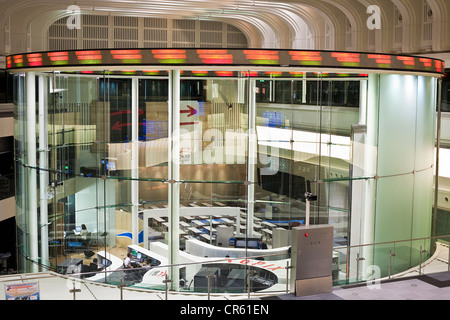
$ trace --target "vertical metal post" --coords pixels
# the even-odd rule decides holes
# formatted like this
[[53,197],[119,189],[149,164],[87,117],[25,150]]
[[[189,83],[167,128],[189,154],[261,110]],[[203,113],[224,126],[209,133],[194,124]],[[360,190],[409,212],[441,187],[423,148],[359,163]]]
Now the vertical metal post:
[[165,276],[165,282],[164,280],[165,286],[165,300],[168,300],[168,282],[169,282],[167,274]]
[[361,258],[359,257],[359,253],[357,253],[357,257],[356,259],[357,263],[356,278],[356,282],[359,282],[359,261],[365,260],[365,258]]
[[448,271],[450,271],[450,244],[449,242],[448,249]]
[[422,248],[422,244],[420,247],[420,252],[419,250],[420,255],[419,266],[419,275],[423,274],[422,273],[422,253],[428,252],[426,251],[428,250],[423,250]]
[[169,91],[168,112],[169,116],[168,131],[168,139],[169,143],[168,150],[168,196],[169,226],[168,234],[169,242],[169,269],[173,282],[174,290],[179,290],[179,274],[177,264],[179,253],[179,203],[180,197],[179,193],[180,187],[179,181],[180,181],[180,112],[180,70],[173,70],[169,72]]
[[76,289],[75,286],[75,281],[73,281],[73,289],[69,290],[70,293],[73,293],[73,300],[76,300],[76,292],[81,292],[81,289]]
[[392,254],[392,252],[391,254],[392,250],[389,250],[389,266],[388,275],[388,279],[392,278],[391,277],[391,257],[394,257],[398,255],[396,254]]
[[36,158],[36,86],[35,88],[36,81],[35,72],[28,72],[26,75],[26,118],[27,125],[26,134],[26,158],[27,166],[26,170],[28,179],[27,184],[27,191],[26,195],[28,208],[27,212],[28,226],[28,243],[29,255],[31,262],[31,272],[38,272],[37,262],[39,258],[38,224],[37,202],[37,172],[36,167],[37,163]]
[[[434,200],[433,220],[432,225],[432,236],[434,237],[436,236],[437,220],[438,205],[439,175],[440,149],[441,137],[441,116],[442,96],[441,98],[442,90],[442,79],[437,79],[437,105],[438,103],[437,110],[438,108],[437,116],[436,149],[435,172]],[[449,269],[450,271],[450,266]]]
[[208,270],[207,281],[207,288],[208,296],[208,300],[210,300],[210,270]]
[[165,283],[165,300],[168,300],[168,283],[174,282],[173,281],[168,279],[168,274],[165,275],[165,280],[163,280],[163,283]]
[[208,300],[210,300],[210,284],[211,286],[210,279],[212,278],[216,279],[216,275],[211,276],[210,274],[210,270],[208,270],[207,280],[207,284],[208,288],[207,287],[208,295]]
[[289,277],[290,269],[292,269],[292,266],[289,265],[289,261],[287,261],[286,268],[286,294],[290,293],[289,292]]
[[256,82],[249,77],[247,78],[248,88],[248,154],[247,177],[246,179],[247,193],[247,235],[252,235],[254,226],[253,223],[254,218],[255,184],[254,186],[255,178],[255,169],[257,162],[257,155],[258,157],[257,149],[258,141],[257,143],[256,124],[256,94],[255,90],[256,86]]
[[306,208],[305,225],[307,227],[309,227],[310,221],[310,201],[307,196],[306,199]]
[[134,77],[132,80],[132,104],[131,108],[132,114],[132,126],[131,149],[131,173],[132,177],[131,186],[131,195],[132,205],[131,209],[132,229],[132,244],[139,244],[138,234],[139,232],[139,220],[138,216],[139,200],[139,183],[138,179],[139,173],[139,117],[139,86],[138,79]]
[[39,183],[40,199],[39,199],[41,234],[40,248],[42,261],[49,261],[48,231],[48,201],[47,190],[49,183],[48,160],[48,133],[47,131],[48,119],[47,100],[46,95],[47,89],[45,84],[45,80],[43,76],[38,76],[38,93],[39,135]]
[[251,279],[250,275],[251,271],[252,270],[248,269],[247,274],[247,285],[248,293],[248,297],[250,300],[251,285],[251,281],[250,277]]
[[120,291],[120,300],[123,300],[123,279],[120,279],[120,287],[119,285]]

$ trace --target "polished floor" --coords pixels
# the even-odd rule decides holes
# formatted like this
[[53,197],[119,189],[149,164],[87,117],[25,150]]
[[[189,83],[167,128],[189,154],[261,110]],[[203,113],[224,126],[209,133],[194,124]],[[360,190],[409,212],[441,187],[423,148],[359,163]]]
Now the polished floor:
[[[262,293],[252,293],[250,297],[246,294],[213,294],[209,295],[197,293],[184,293],[169,291],[161,291],[136,289],[131,287],[122,289],[117,286],[70,278],[51,272],[31,274],[12,274],[0,276],[0,301],[5,299],[5,284],[39,282],[40,300],[154,300],[159,301],[164,300],[203,301],[207,300],[222,301],[252,300],[258,302],[308,300],[430,300],[437,301],[450,300],[450,268],[448,263],[450,254],[448,245],[439,245],[434,255],[419,267],[415,267],[386,279],[381,279],[374,283],[363,283],[338,287],[334,287],[332,292],[314,295],[299,297],[292,293],[280,293],[276,294]],[[73,288],[80,289],[73,294]]]
[[398,279],[381,281],[375,284],[367,284],[351,285],[342,287],[334,288],[332,292],[301,297],[297,297],[293,294],[286,294],[275,296],[270,296],[258,298],[255,300],[434,300],[450,300],[450,271],[417,276],[406,277]]

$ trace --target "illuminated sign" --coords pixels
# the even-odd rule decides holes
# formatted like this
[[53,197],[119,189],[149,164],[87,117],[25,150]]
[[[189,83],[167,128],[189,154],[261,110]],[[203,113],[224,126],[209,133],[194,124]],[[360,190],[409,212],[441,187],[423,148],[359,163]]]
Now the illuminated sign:
[[331,55],[332,57],[336,58],[336,60],[344,66],[352,66],[356,67],[360,66],[360,58],[361,54],[357,53],[337,52],[332,52]]
[[407,57],[403,56],[399,56],[398,55],[397,60],[403,61],[404,65],[407,67],[414,67],[415,65],[415,61],[414,57]]
[[178,49],[156,49],[151,51],[154,57],[155,58],[156,58],[159,63],[164,64],[182,64],[186,62],[186,50]]
[[207,64],[232,64],[233,62],[233,55],[228,53],[228,50],[218,50],[198,49],[197,53],[202,63]]
[[297,61],[302,65],[307,65],[311,66],[312,65],[316,66],[321,65],[322,59],[322,57],[321,52],[311,51],[289,51],[289,55],[290,54],[293,61]]
[[103,56],[100,50],[89,50],[85,51],[76,51],[76,55],[79,62],[79,63],[84,64],[100,64],[102,61]]
[[218,76],[224,77],[228,77],[233,76],[234,72],[233,74],[233,71],[217,71],[214,73]]
[[125,64],[138,64],[142,63],[142,57],[141,50],[111,50],[111,54],[113,58]]
[[368,58],[371,59],[375,60],[375,61],[380,68],[390,68],[392,63],[391,58],[392,57],[391,55],[373,54],[368,54]]
[[435,67],[436,71],[440,72],[442,73],[444,65],[444,62],[443,62],[439,60],[435,60]]
[[63,65],[68,64],[69,57],[69,53],[66,51],[64,52],[48,52],[47,55],[52,65]]
[[22,67],[24,66],[24,62],[23,55],[15,55],[14,57],[13,55],[13,60],[14,64],[18,67]]
[[42,66],[42,54],[40,53],[30,53],[32,54],[27,54],[27,56],[28,64],[31,66]]
[[[197,66],[196,71],[190,72],[191,76],[227,76],[236,75],[237,72],[206,69],[206,66],[218,66],[249,67],[250,71],[246,71],[246,76],[256,76],[250,68],[254,66],[281,67],[298,67],[311,68],[313,72],[320,71],[313,68],[338,69],[346,68],[345,73],[360,69],[367,70],[389,70],[434,73],[443,74],[445,67],[443,60],[421,57],[370,53],[300,50],[244,49],[196,49],[185,48],[181,49],[118,49],[58,51],[38,53],[15,54],[7,57],[6,63],[7,69],[58,67],[62,65],[75,67],[92,66],[104,66],[125,65],[133,66],[133,72],[141,72],[148,75],[166,75],[164,71],[157,70],[159,66],[170,65],[180,65]],[[268,69],[270,76],[279,76],[278,71]],[[303,76],[302,71],[297,71],[290,76]]]
[[295,77],[302,77],[304,76],[304,72],[289,72],[290,76]]
[[251,63],[256,64],[261,64],[268,65],[279,64],[279,51],[265,50],[244,50],[244,54],[245,54],[247,59],[251,61]]

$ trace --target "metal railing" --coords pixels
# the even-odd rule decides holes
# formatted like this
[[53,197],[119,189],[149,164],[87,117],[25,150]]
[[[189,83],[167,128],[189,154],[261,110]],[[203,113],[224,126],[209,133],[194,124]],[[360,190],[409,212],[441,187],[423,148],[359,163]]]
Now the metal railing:
[[[289,294],[291,273],[295,274],[289,257],[283,260],[284,265],[278,274],[284,273],[284,279],[280,278],[271,282],[267,281],[266,286],[261,285],[262,281],[261,272],[264,259],[269,259],[272,255],[261,255],[256,257],[212,259],[207,261],[143,267],[132,269],[101,270],[97,271],[66,274],[61,274],[51,271],[47,271],[42,273],[9,275],[0,277],[0,283],[6,284],[0,287],[0,301],[6,293],[1,291],[6,285],[34,281],[50,281],[50,279],[64,279],[55,285],[61,293],[70,294],[71,299],[103,299],[94,293],[96,286],[108,288],[110,293],[119,291],[119,300],[135,299],[136,295],[145,294],[148,299],[167,300],[182,295],[188,297],[194,295],[203,299],[248,299],[255,296]],[[450,252],[448,244],[450,239],[450,235],[430,237],[352,246],[333,247],[333,257],[345,251],[345,263],[339,263],[338,268],[334,265],[333,282],[334,286],[385,280],[411,275],[421,275],[427,273],[450,271]],[[212,267],[228,263],[233,260],[245,261],[240,272],[235,274],[235,279],[239,280],[236,287],[227,286],[220,282],[223,276],[209,268],[202,278],[204,282],[192,289],[190,284],[186,285],[177,284],[178,278],[172,278],[171,274],[177,273],[183,268],[190,268]],[[142,281],[142,275],[148,272],[158,273],[164,277],[161,282],[153,285]],[[379,273],[362,274],[364,263],[367,270],[375,270],[372,262],[383,261],[384,257],[387,262],[377,266]],[[91,276],[97,276],[97,281],[90,281]],[[430,267],[434,262],[437,267]],[[267,264],[274,262],[267,260]],[[372,258],[378,255],[377,259]]]

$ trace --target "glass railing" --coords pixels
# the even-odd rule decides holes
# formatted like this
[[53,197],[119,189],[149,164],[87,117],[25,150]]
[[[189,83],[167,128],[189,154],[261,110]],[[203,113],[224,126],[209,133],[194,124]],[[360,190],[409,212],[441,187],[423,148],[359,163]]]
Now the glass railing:
[[[117,299],[139,299],[140,294],[149,299],[165,300],[170,299],[215,299],[245,299],[257,297],[293,293],[291,287],[295,273],[289,250],[283,253],[253,254],[248,249],[242,257],[195,257],[195,261],[176,264],[168,264],[156,259],[158,255],[145,261],[138,262],[131,268],[125,268],[122,260],[105,251],[96,252],[97,264],[92,262],[88,265],[78,257],[70,257],[59,265],[56,270],[47,269],[41,264],[42,273],[24,274],[12,274],[0,277],[0,281],[5,285],[0,287],[0,299],[17,298],[11,292],[24,293],[19,289],[25,284],[29,284],[31,289],[39,281],[52,281],[52,286],[36,286],[43,297],[54,296],[54,300],[63,299],[108,299],[113,296]],[[369,285],[392,279],[449,271],[450,250],[449,249],[450,235],[354,246],[333,247],[332,279],[334,287],[360,283]],[[56,292],[61,291],[61,296],[44,292],[50,289]],[[190,258],[180,252],[180,260]],[[132,246],[132,250],[140,251],[139,246]],[[6,288],[20,288],[7,292]],[[149,252],[142,248],[143,254]],[[171,277],[176,274],[176,278]]]

